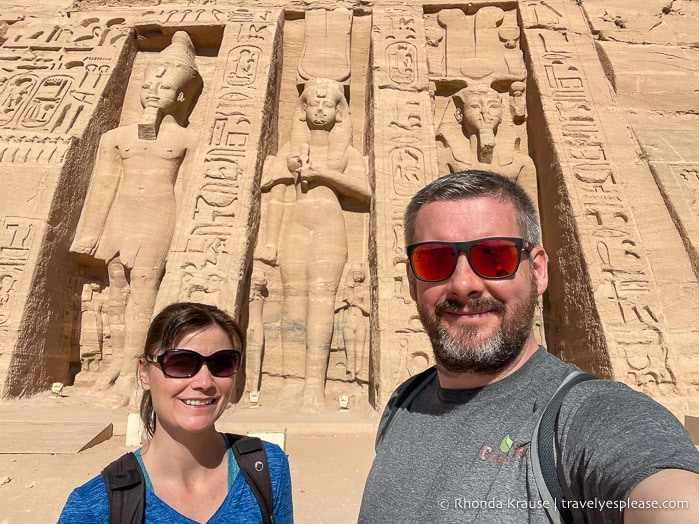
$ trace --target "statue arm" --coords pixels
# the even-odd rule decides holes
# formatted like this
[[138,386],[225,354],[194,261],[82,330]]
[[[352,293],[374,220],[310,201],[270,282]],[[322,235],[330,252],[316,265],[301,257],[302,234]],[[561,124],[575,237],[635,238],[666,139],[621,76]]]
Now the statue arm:
[[106,220],[117,190],[121,173],[121,166],[116,147],[116,131],[109,131],[101,137],[95,166],[79,221],[74,239],[70,247],[70,253],[93,255],[105,226]]
[[290,185],[294,183],[294,174],[289,170],[288,163],[288,159],[290,156],[290,143],[285,143],[276,155],[270,155],[267,159],[263,167],[263,171],[260,186],[261,191],[265,192],[270,190],[274,186],[278,184]]
[[371,199],[371,194],[368,182],[368,178],[366,166],[364,158],[355,148],[349,147],[346,152],[348,161],[346,169],[341,173],[330,169],[324,170],[319,170],[311,168],[302,170],[302,177],[310,181],[319,181],[333,188],[338,194],[352,198],[360,202],[368,204]]
[[186,193],[188,178],[193,171],[193,167],[195,162],[195,155],[198,142],[196,133],[187,130],[185,137],[186,143],[186,149],[184,157],[180,166],[179,166],[173,188],[176,206],[176,225],[183,224],[182,215],[184,211],[184,200]]

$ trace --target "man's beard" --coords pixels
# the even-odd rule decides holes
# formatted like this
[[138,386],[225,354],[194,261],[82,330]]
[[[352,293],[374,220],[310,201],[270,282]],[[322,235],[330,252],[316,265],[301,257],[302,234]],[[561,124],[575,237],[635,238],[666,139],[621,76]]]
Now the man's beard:
[[[448,372],[458,373],[469,372],[491,374],[504,369],[521,353],[532,329],[535,310],[538,300],[535,283],[532,283],[530,293],[526,300],[516,305],[506,314],[505,303],[493,298],[476,298],[463,302],[451,299],[440,301],[435,308],[433,317],[418,306],[420,318],[431,341],[437,363]],[[491,310],[502,318],[502,322],[488,338],[477,340],[480,328],[473,326],[463,326],[457,334],[453,335],[442,325],[441,320],[443,314],[448,311],[481,310]]]

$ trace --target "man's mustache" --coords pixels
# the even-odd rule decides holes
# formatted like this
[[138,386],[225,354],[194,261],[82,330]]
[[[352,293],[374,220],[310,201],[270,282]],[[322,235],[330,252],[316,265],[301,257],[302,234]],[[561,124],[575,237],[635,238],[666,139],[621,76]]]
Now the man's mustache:
[[486,311],[492,311],[500,314],[504,313],[506,309],[504,303],[494,298],[482,298],[470,299],[466,301],[462,301],[455,299],[446,299],[439,302],[435,308],[435,315],[439,318],[445,313],[474,313]]

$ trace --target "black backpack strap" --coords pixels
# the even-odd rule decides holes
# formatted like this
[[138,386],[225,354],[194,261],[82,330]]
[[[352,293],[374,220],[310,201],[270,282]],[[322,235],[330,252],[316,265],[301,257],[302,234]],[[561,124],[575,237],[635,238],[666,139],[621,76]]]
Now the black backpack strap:
[[431,381],[436,374],[436,367],[433,366],[413,376],[412,376],[403,383],[402,387],[396,390],[388,400],[386,411],[382,417],[381,429],[377,434],[375,445],[378,447],[397,415],[408,408],[413,400]]
[[559,448],[556,436],[556,430],[560,409],[566,394],[576,385],[582,382],[598,378],[578,370],[570,373],[563,381],[545,408],[534,430],[531,447],[531,454],[532,466],[538,489],[543,501],[548,501],[545,505],[548,514],[554,524],[582,522],[579,512],[575,516],[568,507],[562,507],[565,496],[558,473],[558,460]]
[[107,494],[110,524],[142,524],[144,520],[145,494],[145,484],[143,474],[137,459],[133,453],[129,452],[114,461],[104,468],[102,472]]
[[262,440],[256,437],[251,437],[226,433],[227,440],[232,443],[232,448],[240,469],[259,505],[263,524],[274,524],[273,512],[274,508],[273,492],[266,454]]

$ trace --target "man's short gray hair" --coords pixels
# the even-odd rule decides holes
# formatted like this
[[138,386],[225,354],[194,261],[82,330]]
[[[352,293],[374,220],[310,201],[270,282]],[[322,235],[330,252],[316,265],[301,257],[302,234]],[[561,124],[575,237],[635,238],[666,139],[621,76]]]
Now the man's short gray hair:
[[[496,173],[482,170],[466,170],[443,176],[433,181],[421,189],[413,196],[406,209],[404,217],[404,236],[406,246],[414,243],[415,228],[417,215],[422,206],[431,202],[461,200],[476,198],[489,197],[512,204],[514,208],[521,235],[526,240],[534,244],[540,244],[540,235],[537,212],[536,208],[531,198],[522,187],[506,177]],[[497,221],[497,216],[492,218]]]

